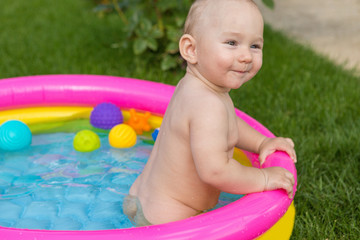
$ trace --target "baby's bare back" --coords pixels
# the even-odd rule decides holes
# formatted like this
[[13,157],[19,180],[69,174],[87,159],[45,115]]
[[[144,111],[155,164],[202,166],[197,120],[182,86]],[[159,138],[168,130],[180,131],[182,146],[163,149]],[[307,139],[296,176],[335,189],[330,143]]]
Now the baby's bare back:
[[[214,97],[210,91],[200,83],[194,82],[185,77],[178,85],[166,112],[155,145],[147,163],[142,173],[130,189],[130,194],[139,197],[146,218],[153,224],[159,224],[182,219],[199,214],[203,211],[214,207],[217,203],[220,191],[214,187],[202,181],[198,173],[193,157],[191,146],[191,131],[193,131],[191,124],[192,119],[206,118],[208,116],[202,116],[204,111],[199,111],[196,106],[200,106],[205,103],[196,103],[196,101],[202,101],[206,98]],[[229,156],[231,159],[233,146],[228,146]],[[204,144],[209,139],[204,139]]]

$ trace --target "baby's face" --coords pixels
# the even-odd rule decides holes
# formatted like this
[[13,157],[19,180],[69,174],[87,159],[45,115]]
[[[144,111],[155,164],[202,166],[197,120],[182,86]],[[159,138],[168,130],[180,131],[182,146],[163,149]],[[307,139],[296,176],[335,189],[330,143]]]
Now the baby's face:
[[227,89],[236,89],[249,80],[258,72],[262,64],[263,32],[263,19],[257,7],[248,2],[244,1],[235,0],[233,1],[211,1],[211,5],[205,9],[203,14],[207,14],[199,22],[194,34],[196,41],[197,63],[194,65],[203,77],[212,83],[220,87]]

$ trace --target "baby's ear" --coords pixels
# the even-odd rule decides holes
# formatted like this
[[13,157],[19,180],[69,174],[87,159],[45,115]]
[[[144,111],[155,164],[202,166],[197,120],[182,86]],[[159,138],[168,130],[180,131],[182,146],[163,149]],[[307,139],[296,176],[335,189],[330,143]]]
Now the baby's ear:
[[197,63],[196,44],[196,40],[189,34],[184,34],[181,38],[179,42],[179,48],[181,56],[185,59],[188,63],[195,64]]

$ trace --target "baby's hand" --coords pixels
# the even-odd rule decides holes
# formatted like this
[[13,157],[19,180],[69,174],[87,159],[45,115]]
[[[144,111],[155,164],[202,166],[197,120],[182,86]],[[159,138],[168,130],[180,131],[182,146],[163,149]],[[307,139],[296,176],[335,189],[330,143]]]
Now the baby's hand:
[[274,138],[265,138],[263,142],[260,144],[259,151],[259,161],[261,166],[265,161],[266,157],[273,153],[277,150],[286,152],[291,158],[295,163],[297,161],[296,156],[296,154],[294,148],[294,142],[289,138],[278,137]]
[[270,168],[259,169],[263,172],[265,179],[265,185],[264,190],[269,190],[284,189],[287,193],[290,199],[294,198],[293,197],[293,189],[295,182],[293,175],[290,172],[283,168],[279,167],[268,167]]

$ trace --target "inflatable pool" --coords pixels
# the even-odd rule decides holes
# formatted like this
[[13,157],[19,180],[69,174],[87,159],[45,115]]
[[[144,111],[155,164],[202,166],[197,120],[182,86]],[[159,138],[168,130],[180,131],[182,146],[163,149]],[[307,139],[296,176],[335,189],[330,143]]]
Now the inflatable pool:
[[[148,111],[157,116],[163,115],[174,90],[174,86],[141,80],[117,77],[89,75],[47,75],[41,76],[20,77],[0,80],[0,124],[8,120],[20,120],[31,126],[30,129],[34,132],[53,127],[55,123],[72,119],[88,118],[91,110],[95,105],[104,102],[110,102],[124,109],[134,108],[140,111]],[[34,230],[0,227],[0,240],[25,239],[50,240],[65,239],[69,240],[82,239],[101,239],[105,240],[116,239],[256,239],[289,239],[293,226],[295,214],[295,208],[285,192],[280,190],[249,194],[234,202],[220,208],[198,216],[183,220],[166,224],[135,228],[93,231],[68,231]],[[292,172],[297,180],[296,169],[289,156],[281,152],[277,152],[269,156],[263,167],[280,166]],[[259,132],[269,137],[274,136],[271,132],[251,117],[236,109],[236,114]],[[260,167],[255,153],[244,152],[251,163],[254,167]],[[154,116],[150,121],[153,128],[158,127],[162,118]],[[45,123],[45,127],[38,126]]]

